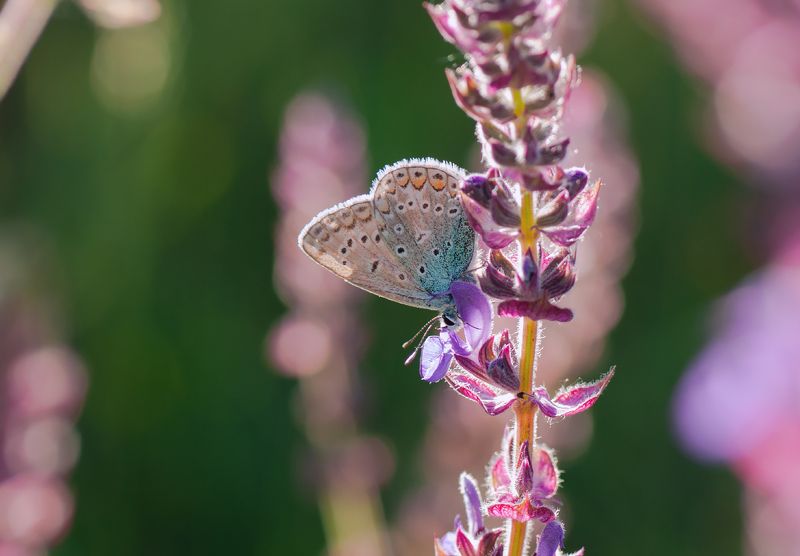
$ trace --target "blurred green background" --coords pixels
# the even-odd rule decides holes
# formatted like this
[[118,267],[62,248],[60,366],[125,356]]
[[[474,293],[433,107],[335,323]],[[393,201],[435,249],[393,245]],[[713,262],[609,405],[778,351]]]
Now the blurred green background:
[[[325,544],[313,494],[302,486],[300,469],[305,440],[293,417],[295,383],[270,370],[263,356],[264,333],[285,308],[272,289],[274,206],[266,179],[276,162],[276,143],[284,107],[301,88],[323,87],[339,92],[365,121],[372,169],[408,156],[431,156],[463,164],[474,140],[472,124],[453,104],[443,73],[451,54],[417,1],[311,0],[300,2],[229,0],[225,2],[167,2],[155,31],[125,31],[136,46],[136,33],[157,32],[156,43],[168,53],[169,67],[148,67],[146,49],[128,48],[130,68],[96,51],[110,32],[96,29],[73,4],[61,4],[0,109],[0,213],[5,224],[22,222],[41,228],[51,248],[70,341],[84,357],[92,377],[89,395],[80,423],[82,454],[72,480],[77,499],[76,522],[55,555],[317,555]],[[705,311],[712,300],[730,288],[757,263],[741,253],[743,215],[749,193],[701,149],[697,111],[705,93],[680,68],[666,43],[629,3],[611,0],[600,3],[597,37],[579,61],[608,73],[628,105],[631,144],[641,164],[641,220],[633,267],[624,282],[627,308],[596,374],[614,363],[619,374],[594,411],[595,433],[589,452],[565,468],[565,491],[572,504],[568,547],[587,546],[592,555],[740,554],[740,506],[737,482],[724,469],[699,467],[678,451],[668,421],[670,393],[687,363],[703,344]],[[400,499],[420,478],[415,458],[428,415],[429,386],[403,365],[402,343],[420,324],[418,312],[383,301],[369,300],[373,339],[365,368],[370,407],[365,428],[389,439],[396,449],[398,470],[383,496],[390,522]],[[129,82],[144,90],[114,89]]]

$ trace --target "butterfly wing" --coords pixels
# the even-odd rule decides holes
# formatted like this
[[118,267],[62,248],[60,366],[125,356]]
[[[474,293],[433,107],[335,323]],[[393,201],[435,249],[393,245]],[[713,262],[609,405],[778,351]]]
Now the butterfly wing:
[[459,184],[465,173],[456,166],[431,159],[402,161],[383,170],[376,179],[371,193],[375,208],[374,212],[386,244],[402,266],[405,273],[411,276],[418,288],[434,297],[430,307],[441,309],[441,303],[435,300],[435,295],[448,291],[453,281],[462,277],[472,261],[475,244],[475,235],[468,223],[459,198]]
[[387,243],[382,232],[383,222],[375,216],[371,195],[363,195],[318,214],[301,232],[298,239],[299,246],[306,254],[318,263],[346,281],[369,292],[397,302],[423,308],[430,308],[430,295],[421,289]]

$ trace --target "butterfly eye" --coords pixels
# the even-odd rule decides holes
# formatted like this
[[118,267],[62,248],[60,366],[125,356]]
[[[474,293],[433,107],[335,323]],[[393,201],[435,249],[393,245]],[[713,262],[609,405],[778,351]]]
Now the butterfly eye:
[[455,325],[455,322],[446,315],[442,315],[442,319],[445,325],[447,326],[451,326]]

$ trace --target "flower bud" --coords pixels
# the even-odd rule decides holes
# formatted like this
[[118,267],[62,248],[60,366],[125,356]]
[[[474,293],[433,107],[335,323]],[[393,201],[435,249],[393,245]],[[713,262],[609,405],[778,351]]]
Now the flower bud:
[[495,172],[486,175],[474,174],[464,179],[461,185],[462,205],[471,226],[482,239],[486,245],[493,249],[500,249],[508,245],[518,236],[519,216],[519,207],[517,202],[507,185]]
[[565,220],[569,211],[569,200],[570,196],[567,191],[563,190],[545,204],[537,213],[535,219],[537,227],[543,228],[559,224]]
[[509,391],[515,391],[519,389],[520,381],[517,370],[516,361],[512,358],[510,345],[507,345],[502,348],[498,357],[491,361],[487,368],[487,375],[496,385]]

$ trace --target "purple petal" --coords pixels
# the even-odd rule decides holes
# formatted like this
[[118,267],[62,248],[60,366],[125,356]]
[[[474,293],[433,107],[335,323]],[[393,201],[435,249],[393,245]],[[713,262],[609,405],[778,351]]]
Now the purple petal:
[[448,532],[440,538],[435,539],[434,548],[434,556],[458,556],[458,551],[455,542],[455,532]]
[[536,551],[536,556],[555,556],[563,545],[564,531],[562,524],[556,520],[552,520],[544,528],[538,540]]
[[496,529],[484,533],[479,542],[477,553],[481,556],[494,556],[495,554],[500,555],[502,554],[502,542],[500,542],[504,532],[502,529]]
[[504,184],[497,186],[490,204],[490,212],[494,220],[498,225],[510,228],[518,228],[520,224],[520,207],[518,203]]
[[420,362],[420,375],[423,380],[430,382],[436,382],[442,379],[446,373],[448,369],[453,356],[448,347],[438,336],[430,336],[425,341],[422,348]]
[[496,452],[489,465],[489,475],[490,485],[493,491],[497,491],[502,489],[506,489],[509,487],[511,480],[506,459],[501,452]]
[[489,258],[490,266],[492,267],[505,276],[512,279],[516,276],[516,271],[512,262],[499,250],[492,250]]
[[453,296],[458,313],[464,323],[465,336],[472,352],[477,350],[490,335],[492,324],[492,307],[487,297],[483,294],[478,286],[467,282],[457,281],[451,285],[450,292]]
[[460,485],[466,510],[468,530],[471,535],[480,535],[484,530],[484,525],[482,515],[482,502],[476,482],[472,476],[467,473],[462,473],[460,477]]
[[511,233],[496,231],[479,231],[477,228],[476,231],[480,236],[484,243],[491,249],[502,249],[506,247],[516,240],[518,234],[516,230]]
[[517,498],[510,495],[502,495],[497,502],[487,505],[487,514],[491,516],[522,522],[530,521],[534,517],[535,509],[527,497]]
[[449,328],[446,328],[440,332],[440,338],[443,342],[448,350],[452,352],[454,355],[458,355],[468,357],[472,354],[473,350],[467,341],[462,339],[455,331]]
[[482,290],[488,295],[496,299],[509,299],[515,297],[516,292],[514,286],[514,280],[503,274],[492,266],[488,265],[483,273],[479,274],[478,279]]
[[466,371],[474,375],[483,380],[489,381],[488,377],[485,372],[484,368],[478,363],[471,358],[467,356],[460,355],[456,353],[454,356],[458,364]]
[[545,206],[541,208],[536,218],[536,225],[540,228],[544,228],[553,226],[559,224],[565,220],[569,212],[569,193],[566,191],[562,191],[548,202]]
[[568,322],[573,318],[573,314],[571,310],[554,306],[546,300],[541,299],[536,301],[510,300],[501,302],[498,306],[498,315],[502,316],[517,317],[526,317],[532,320],[550,320],[560,322]]
[[487,514],[496,517],[511,519],[522,522],[537,520],[543,523],[547,523],[555,520],[555,512],[546,506],[539,506],[532,504],[530,498],[526,496],[519,498],[506,494],[499,497],[497,501],[487,506]]
[[514,393],[518,392],[520,383],[519,377],[516,370],[511,364],[510,345],[505,345],[501,351],[500,355],[489,363],[487,370],[487,374],[493,383],[506,390]]
[[532,490],[534,498],[539,499],[549,498],[553,496],[557,490],[559,479],[558,472],[555,461],[549,450],[542,448],[536,450],[533,474],[533,481]]
[[545,269],[542,274],[541,285],[541,289],[551,298],[559,297],[567,292],[574,286],[576,279],[573,260],[569,257],[563,257],[559,260],[555,258]]
[[467,535],[463,530],[459,529],[456,533],[456,545],[459,551],[459,556],[476,556],[475,548],[471,541]]
[[584,168],[572,168],[566,171],[565,182],[565,189],[569,194],[570,198],[575,198],[585,187],[588,183],[589,176]]
[[538,264],[534,259],[531,249],[528,249],[526,252],[522,262],[522,272],[521,279],[527,290],[533,292],[538,291],[539,277],[539,269]]
[[552,418],[577,414],[589,409],[595,403],[614,375],[613,368],[599,380],[588,384],[579,384],[571,386],[552,399],[544,387],[537,387],[532,394],[534,400],[545,415]]
[[564,247],[568,247],[574,244],[581,237],[588,227],[583,225],[571,225],[569,226],[561,226],[550,228],[543,230],[543,234],[547,236],[553,242]]
[[515,483],[514,487],[517,494],[521,496],[529,494],[533,487],[534,482],[533,469],[530,456],[529,441],[524,441],[520,447],[516,464],[515,479]]
[[579,226],[588,227],[592,224],[596,215],[598,201],[598,197],[602,182],[598,180],[591,186],[580,193],[571,204],[571,212],[573,212],[575,224]]
[[488,414],[493,416],[502,413],[511,407],[517,398],[515,394],[507,393],[500,394],[483,382],[476,378],[460,373],[450,373],[446,378],[451,387],[463,396],[478,403],[484,410]]
[[514,228],[506,228],[495,223],[489,210],[480,205],[477,201],[462,193],[461,198],[463,207],[468,220],[469,224],[481,238],[488,247],[492,249],[502,249],[514,241],[518,234],[518,229]]
[[457,42],[456,41],[455,33],[450,24],[448,12],[440,7],[426,2],[422,5],[428,12],[434,23],[437,29],[446,41],[453,43]]

